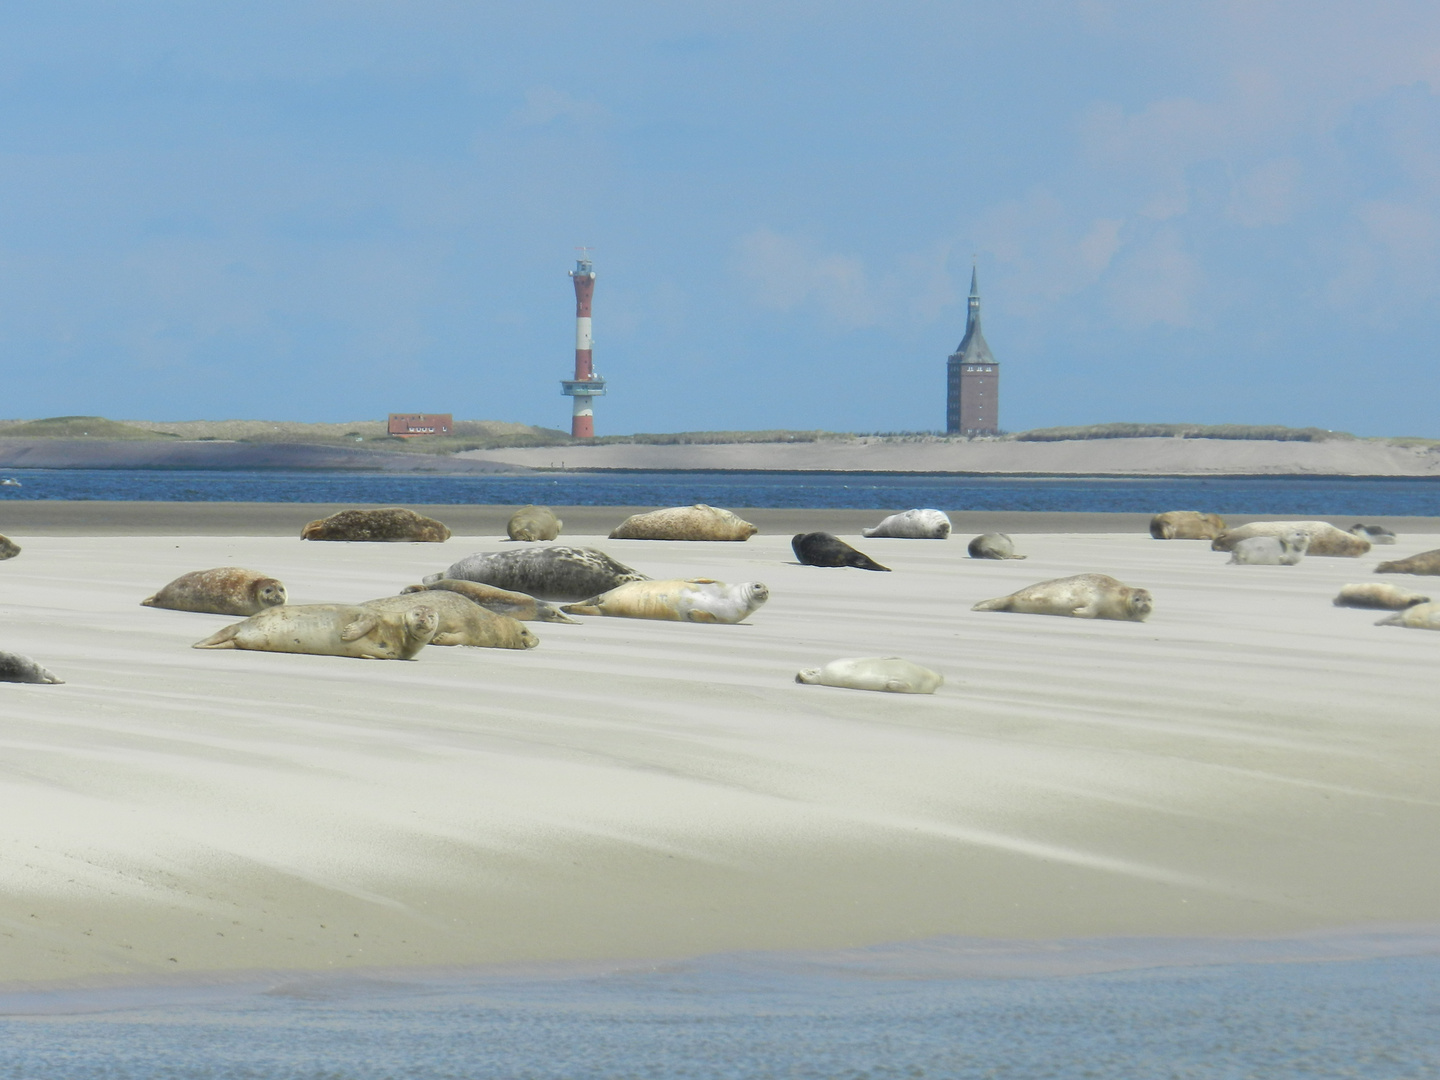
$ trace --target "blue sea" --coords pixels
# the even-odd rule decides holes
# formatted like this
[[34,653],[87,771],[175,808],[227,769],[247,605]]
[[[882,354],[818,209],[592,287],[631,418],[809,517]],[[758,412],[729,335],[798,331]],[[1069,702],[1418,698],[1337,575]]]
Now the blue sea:
[[1222,514],[1276,514],[1318,516],[1440,516],[1440,478],[1350,478],[1305,476],[1197,478],[1034,477],[931,474],[712,472],[547,473],[495,476],[405,475],[288,471],[18,470],[5,474],[20,481],[20,487],[0,487],[0,499],[381,504],[435,504],[665,506],[703,502],[726,507],[843,508],[891,511],[916,506],[956,511],[1086,511],[1153,513],[1156,508],[1198,508]]

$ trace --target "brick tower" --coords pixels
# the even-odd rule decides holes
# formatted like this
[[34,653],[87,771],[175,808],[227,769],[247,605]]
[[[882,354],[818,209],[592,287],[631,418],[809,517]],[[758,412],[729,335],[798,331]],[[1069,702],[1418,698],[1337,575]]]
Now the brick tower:
[[990,351],[981,331],[980,304],[976,272],[973,268],[965,334],[955,353],[947,359],[947,402],[946,433],[969,436],[982,435],[995,435],[999,434],[998,413],[999,367]]

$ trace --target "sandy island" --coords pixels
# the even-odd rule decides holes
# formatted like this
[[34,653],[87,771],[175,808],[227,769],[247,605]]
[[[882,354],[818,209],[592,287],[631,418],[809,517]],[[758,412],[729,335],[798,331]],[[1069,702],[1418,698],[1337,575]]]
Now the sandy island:
[[[744,626],[708,626],[589,618],[580,626],[532,624],[543,643],[530,652],[429,647],[410,663],[190,649],[230,618],[141,608],[138,601],[184,570],[246,564],[284,579],[294,604],[385,596],[470,552],[503,547],[495,532],[460,535],[443,545],[302,543],[296,536],[206,529],[215,508],[191,504],[165,535],[118,535],[0,522],[24,553],[0,565],[1,648],[32,655],[68,681],[63,686],[0,685],[0,957],[6,985],[202,973],[699,954],[718,950],[838,947],[952,934],[1012,938],[1280,933],[1315,928],[1440,921],[1440,634],[1374,626],[1377,614],[1331,606],[1340,584],[1374,579],[1375,562],[1437,547],[1440,520],[1409,521],[1399,544],[1358,559],[1308,558],[1297,567],[1233,567],[1201,542],[1155,542],[1138,529],[1072,532],[1058,514],[1019,539],[1028,560],[994,563],[965,558],[967,531],[946,542],[849,539],[895,570],[888,574],[795,565],[787,527],[739,544],[606,541],[596,509],[569,543],[594,544],[651,575],[766,581],[774,598]],[[1146,625],[971,612],[970,605],[1040,579],[1100,570],[1153,591],[1157,610]],[[902,655],[944,673],[947,684],[931,698],[796,685],[797,668],[861,655]],[[855,522],[845,511],[786,511],[838,531]],[[285,508],[301,524],[313,508]]]

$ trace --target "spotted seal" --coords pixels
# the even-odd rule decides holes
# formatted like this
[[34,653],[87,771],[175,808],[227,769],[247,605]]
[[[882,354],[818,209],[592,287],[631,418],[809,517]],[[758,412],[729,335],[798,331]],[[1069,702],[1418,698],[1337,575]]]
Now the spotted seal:
[[443,542],[451,537],[450,530],[442,523],[402,507],[345,510],[307,524],[301,532],[301,539],[320,541],[382,542]]
[[1440,575],[1440,549],[1434,549],[1399,560],[1383,562],[1377,566],[1375,572],[1380,573],[1398,573],[1416,575]]
[[865,538],[947,539],[950,535],[952,527],[950,519],[941,511],[934,509],[912,509],[887,516],[876,526],[861,531]]
[[1156,539],[1169,540],[1173,539],[1214,540],[1225,528],[1225,521],[1217,515],[1192,511],[1170,511],[1157,514],[1152,518],[1149,528],[1151,536]]
[[1372,582],[1368,583],[1344,585],[1333,601],[1334,606],[1399,610],[1431,601],[1430,596],[1413,593],[1386,582]]
[[943,677],[934,671],[899,657],[878,658],[849,658],[834,660],[817,669],[804,669],[797,673],[796,681],[800,683],[862,690],[922,694],[933,694],[944,681]]
[[483,583],[463,580],[442,579],[431,584],[411,585],[402,590],[401,595],[427,591],[448,591],[459,595],[493,612],[524,622],[545,622],[577,624],[578,620],[569,617],[553,604],[522,593],[500,589]]
[[226,627],[192,646],[198,649],[232,649],[397,660],[410,660],[439,632],[440,618],[435,608],[417,605],[402,612],[377,610],[358,605],[318,604],[275,607]]
[[650,580],[647,576],[593,548],[556,546],[516,549],[491,553],[476,553],[457,561],[443,572],[426,576],[422,581],[428,585],[447,579],[476,581],[541,599],[574,602],[598,595],[627,582]]
[[183,574],[140,603],[145,606],[175,610],[241,616],[255,615],[269,608],[284,605],[287,599],[286,587],[278,580],[256,571],[238,567],[220,567]]
[[1015,553],[1013,541],[1006,533],[986,533],[975,537],[968,543],[967,552],[970,558],[980,559],[1003,560],[1025,559],[1027,556]]
[[889,572],[891,568],[885,567],[832,534],[824,532],[796,534],[792,540],[792,549],[798,561],[804,565],[827,567],[854,567],[867,570]]
[[1085,618],[1144,622],[1153,611],[1152,595],[1145,589],[1130,587],[1105,574],[1088,573],[1038,583],[1006,596],[976,603],[972,611],[1001,611]]
[[31,658],[20,654],[0,651],[0,681],[18,683],[43,684],[63,684],[64,680],[60,679],[47,669]]
[[1353,535],[1323,521],[1265,521],[1252,523],[1233,529],[1227,529],[1212,540],[1211,549],[1218,551],[1230,551],[1238,541],[1257,536],[1279,536],[1301,531],[1309,537],[1308,556],[1357,557],[1370,550],[1370,541]]
[[404,614],[417,608],[433,608],[439,617],[439,625],[429,644],[437,646],[462,646],[509,649],[530,649],[539,645],[539,639],[519,621],[509,616],[498,614],[454,592],[438,591],[397,595],[364,602],[361,606],[375,610]]
[[739,623],[769,600],[769,588],[763,584],[754,582],[731,586],[711,579],[687,579],[683,580],[652,580],[628,583],[582,602],[564,607],[565,613],[708,623]]
[[744,541],[758,532],[757,527],[727,510],[702,504],[685,507],[673,507],[630,516],[610,533],[609,539],[636,539],[690,541]]
[[563,523],[548,506],[539,506],[531,504],[520,508],[511,516],[507,524],[507,535],[511,541],[546,541],[555,540],[560,534]]

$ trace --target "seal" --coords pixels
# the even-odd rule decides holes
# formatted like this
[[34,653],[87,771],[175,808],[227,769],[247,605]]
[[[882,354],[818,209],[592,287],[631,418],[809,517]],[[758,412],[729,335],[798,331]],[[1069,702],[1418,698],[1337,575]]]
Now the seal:
[[14,653],[0,651],[0,681],[19,683],[42,684],[63,684],[64,680],[59,678],[30,657]]
[[1001,533],[987,533],[974,537],[969,543],[967,549],[970,558],[999,560],[1024,559],[1028,556],[1015,553],[1013,541],[1008,535]]
[[1090,573],[1041,582],[1006,596],[977,603],[972,607],[972,611],[1001,611],[1085,618],[1143,622],[1152,613],[1153,598],[1147,590],[1129,587],[1109,575]]
[[835,536],[825,532],[798,533],[792,540],[792,549],[800,564],[827,567],[854,567],[867,570],[890,572],[890,568],[883,566]]
[[549,507],[530,504],[520,508],[511,516],[507,524],[507,535],[511,541],[548,541],[558,538],[563,522],[553,513]]
[[852,689],[901,693],[932,694],[944,681],[943,677],[934,671],[899,657],[878,658],[849,658],[834,660],[817,669],[802,669],[796,676],[796,681],[803,684],[822,685]]
[[768,586],[755,582],[733,585],[702,578],[698,579],[647,581],[628,583],[582,602],[565,606],[562,610],[569,614],[611,616],[644,619],[732,624],[741,622],[769,599]]
[[1299,531],[1279,536],[1255,536],[1238,541],[1231,549],[1231,557],[1227,564],[1248,565],[1297,565],[1307,552],[1310,537]]
[[1440,549],[1434,549],[1404,559],[1380,563],[1376,568],[1376,573],[1399,573],[1417,575],[1440,575]]
[[6,560],[14,557],[21,553],[21,548],[6,536],[0,534],[0,561]]
[[376,659],[410,660],[433,639],[439,628],[439,613],[432,607],[418,605],[403,612],[389,612],[356,605],[317,604],[274,607],[223,629],[192,646],[201,649],[235,649]]
[[1225,528],[1224,519],[1216,515],[1188,510],[1164,512],[1155,515],[1150,522],[1150,534],[1153,538],[1162,540],[1179,539],[1214,540]]
[[456,562],[443,572],[424,577],[424,584],[431,585],[445,579],[476,581],[541,599],[574,602],[598,595],[627,582],[650,580],[647,576],[593,548],[558,546],[517,549],[493,553],[475,553]]
[[727,510],[702,504],[686,507],[674,507],[630,516],[613,530],[608,538],[688,541],[744,541],[758,532],[757,527]]
[[402,590],[402,595],[428,591],[445,591],[455,593],[493,612],[524,622],[545,622],[578,624],[578,620],[570,618],[552,603],[540,600],[525,594],[501,589],[483,583],[460,580],[442,579],[431,584],[411,585]]
[[429,644],[437,646],[462,646],[510,649],[530,649],[539,645],[539,639],[519,621],[511,617],[493,612],[456,593],[443,591],[398,595],[364,602],[361,607],[403,615],[418,608],[432,608],[438,615],[439,625]]
[[302,540],[368,542],[443,542],[451,537],[450,530],[440,522],[402,507],[345,510],[307,524],[300,535]]
[[1378,621],[1376,626],[1392,625],[1418,629],[1440,630],[1440,603],[1428,602],[1406,608]]
[[284,605],[287,598],[285,586],[278,580],[253,570],[237,567],[219,567],[211,569],[189,572],[170,582],[141,603],[146,606],[175,610],[241,616],[255,615],[269,608]]
[[948,539],[952,526],[947,514],[935,509],[911,509],[885,517],[876,527],[861,530],[866,539],[874,537],[918,539]]
[[1370,541],[1353,535],[1323,521],[1266,521],[1250,523],[1235,529],[1228,529],[1212,540],[1211,549],[1219,551],[1230,551],[1238,541],[1257,536],[1279,536],[1301,531],[1309,537],[1308,556],[1357,557],[1370,551]]
[[1430,601],[1430,596],[1409,592],[1391,583],[1345,584],[1333,601],[1334,606],[1395,610],[1399,610]]
[[1383,526],[1357,523],[1349,531],[1354,535],[1368,539],[1374,545],[1394,545],[1397,541],[1396,534],[1391,530]]

